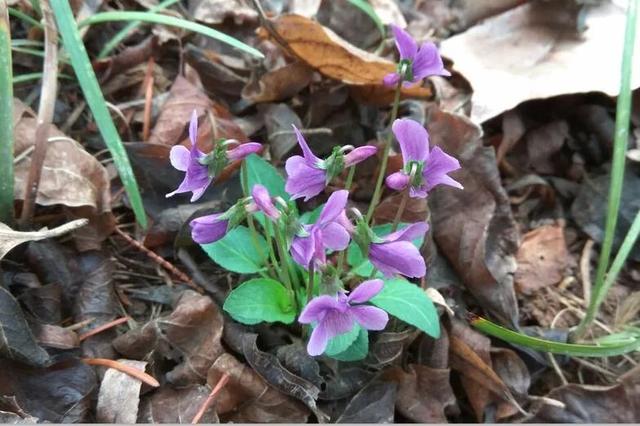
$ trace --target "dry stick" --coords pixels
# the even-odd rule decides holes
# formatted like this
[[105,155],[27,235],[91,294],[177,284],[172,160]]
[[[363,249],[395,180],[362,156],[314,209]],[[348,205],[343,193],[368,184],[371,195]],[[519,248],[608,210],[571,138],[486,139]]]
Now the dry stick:
[[78,338],[79,341],[82,341],[90,337],[100,333],[106,330],[126,322],[131,318],[125,316],[97,327],[85,333],[80,335]]
[[42,82],[35,137],[35,146],[26,183],[24,201],[19,223],[23,226],[29,225],[33,217],[40,179],[48,145],[47,141],[50,125],[53,118],[55,101],[57,94],[58,54],[58,34],[53,15],[49,5],[49,0],[42,0],[41,5],[43,14],[45,33],[45,52]]
[[101,366],[112,368],[135,378],[152,387],[159,387],[160,385],[158,381],[152,376],[142,371],[114,360],[101,358],[83,358],[81,359],[86,365]]
[[275,41],[293,57],[298,57],[289,46],[288,42],[279,34],[273,25],[272,21],[267,17],[261,4],[259,0],[252,0],[253,5],[256,10],[258,14],[261,26],[263,26]]
[[192,420],[191,424],[198,424],[201,419],[206,411],[212,403],[214,398],[221,389],[225,386],[228,381],[230,377],[228,373],[224,373],[211,392],[197,413]]
[[187,275],[172,264],[161,257],[127,234],[117,227],[115,227],[115,231],[128,242],[149,256],[154,261],[166,269],[181,281],[190,287],[202,294],[204,290],[194,283]]
[[592,286],[590,274],[590,259],[592,251],[594,244],[594,240],[588,239],[582,251],[580,261],[579,263],[580,267],[580,271],[583,290],[583,298],[586,305],[588,305],[590,301],[591,297],[591,288]]
[[155,60],[151,57],[148,62],[147,66],[146,73],[143,85],[145,92],[144,117],[143,126],[143,141],[147,142],[149,138],[150,133],[151,117],[152,113],[151,109],[152,105],[154,79],[153,72]]

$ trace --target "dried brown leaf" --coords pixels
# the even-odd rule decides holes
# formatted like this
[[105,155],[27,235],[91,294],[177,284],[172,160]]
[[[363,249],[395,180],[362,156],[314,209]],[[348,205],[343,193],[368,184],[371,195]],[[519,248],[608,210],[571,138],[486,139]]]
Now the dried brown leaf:
[[[120,423],[131,424],[136,422],[140,395],[141,381],[129,375],[114,369],[110,368],[106,372],[100,386],[96,411],[96,421],[106,423]],[[137,370],[144,372],[147,362],[140,361],[121,359],[117,361]]]
[[[206,386],[197,386],[175,389],[168,386],[163,386],[141,402],[138,418],[138,423],[170,423],[189,424],[193,419],[206,400],[210,391]],[[216,412],[215,402],[205,413],[199,422],[202,424],[215,423],[219,422]]]
[[270,70],[255,80],[249,82],[242,90],[242,97],[253,102],[275,102],[284,100],[290,98],[295,95],[309,84],[314,71],[305,64],[301,62],[292,62],[274,70]]
[[0,222],[0,260],[13,248],[22,243],[30,241],[36,241],[60,236],[85,225],[88,223],[87,219],[78,219],[78,220],[64,224],[50,230],[45,228],[38,231],[29,232],[15,231],[5,224]]

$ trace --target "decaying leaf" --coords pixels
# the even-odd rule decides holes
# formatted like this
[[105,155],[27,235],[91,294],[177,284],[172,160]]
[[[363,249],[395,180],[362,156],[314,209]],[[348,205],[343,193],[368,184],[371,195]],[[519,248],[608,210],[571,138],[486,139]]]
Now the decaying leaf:
[[436,188],[428,198],[432,216],[432,228],[435,241],[460,277],[466,287],[483,306],[507,324],[516,326],[518,322],[518,309],[513,286],[513,274],[516,269],[515,255],[519,244],[519,235],[507,195],[501,183],[493,148],[482,146],[479,140],[480,129],[463,116],[432,110],[429,128],[432,142],[449,154],[460,158],[462,170],[455,172],[455,178],[464,185],[464,190],[452,190],[448,188]]
[[65,224],[49,230],[45,228],[39,231],[29,232],[16,231],[12,229],[4,223],[0,223],[0,260],[13,248],[22,243],[29,241],[36,241],[60,236],[86,225],[89,221],[86,219],[79,219]]
[[[154,423],[158,424],[169,423],[190,424],[209,395],[210,391],[206,386],[199,385],[185,388],[173,388],[169,386],[164,386],[142,400],[138,417],[138,423]],[[201,424],[215,423],[219,422],[216,412],[216,404],[213,404],[204,414],[200,422]]]
[[[392,62],[362,50],[350,44],[338,36],[331,30],[308,18],[298,15],[280,15],[273,23],[278,35],[287,43],[287,47],[303,61],[327,77],[335,79],[349,85],[358,86],[375,87],[381,91],[392,94],[394,89],[383,87],[383,80],[384,76],[395,71],[396,65]],[[427,97],[431,94],[430,90],[419,86],[415,86],[408,88],[403,88],[402,93],[408,96]]]
[[[140,393],[142,382],[134,377],[114,369],[110,368],[105,374],[100,386],[96,411],[96,420],[100,422],[109,423],[120,423],[131,424],[136,422],[137,418]],[[144,372],[147,363],[143,361],[139,361],[120,359],[119,362],[137,370]]]
[[8,290],[0,286],[0,357],[18,361],[35,366],[44,366],[50,364],[51,360],[47,352],[38,345],[25,319],[18,303]]
[[518,265],[515,275],[515,283],[519,293],[530,294],[544,287],[558,283],[563,277],[565,270],[568,266],[569,256],[564,237],[563,227],[556,225],[546,225],[534,229],[523,236],[522,243],[516,256]]
[[[80,144],[66,136],[54,126],[50,126],[48,134],[48,146],[36,199],[37,204],[48,206],[58,204],[71,207],[90,206],[100,213],[110,211],[110,180],[106,169],[95,157],[86,152]],[[35,134],[37,126],[37,120],[33,111],[18,100],[14,98],[14,123],[15,155],[17,160],[15,165],[14,194],[15,199],[20,200],[24,199],[24,192],[29,169],[31,162],[31,155],[35,141]]]
[[310,83],[313,74],[312,70],[305,64],[301,62],[292,62],[281,67],[267,72],[255,80],[248,83],[242,90],[242,97],[253,102],[275,102],[287,99],[295,95]]
[[390,382],[386,382],[374,379],[364,387],[354,396],[346,407],[344,411],[336,421],[336,423],[393,423],[394,419],[394,405],[397,395],[397,384]]
[[[442,54],[454,61],[454,68],[468,79],[473,89],[471,118],[476,122],[483,122],[527,100],[550,97],[565,94],[599,91],[615,97],[619,89],[619,77],[622,54],[625,13],[624,8],[611,2],[598,2],[584,10],[583,32],[578,34],[574,17],[577,11],[574,2],[529,2],[487,20],[463,33],[443,41],[441,48]],[[640,86],[640,73],[633,71],[632,89]],[[640,43],[636,43],[635,58],[640,52]],[[636,70],[640,69],[638,61],[634,61]]]
[[256,20],[257,16],[256,11],[247,5],[245,1],[241,0],[189,0],[189,11],[195,20],[204,22],[208,24],[221,24],[227,18],[232,18],[239,25],[248,20]]

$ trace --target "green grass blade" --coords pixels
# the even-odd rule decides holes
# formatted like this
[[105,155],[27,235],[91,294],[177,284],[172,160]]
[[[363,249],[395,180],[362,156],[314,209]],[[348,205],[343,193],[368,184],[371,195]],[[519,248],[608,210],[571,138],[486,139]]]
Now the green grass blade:
[[[129,23],[123,28],[113,37],[107,43],[99,53],[97,56],[98,60],[107,57],[132,31],[138,27],[142,23],[139,21],[135,21]],[[165,9],[178,2],[180,0],[164,0],[164,1],[153,7],[149,9],[149,12],[156,12]]]
[[628,339],[619,339],[614,343],[588,344],[576,344],[556,342],[530,336],[507,329],[488,320],[471,314],[472,317],[470,321],[471,325],[484,333],[512,344],[527,347],[532,349],[550,353],[570,356],[585,357],[605,357],[622,355],[640,349],[640,334],[636,334],[630,335]]
[[[36,73],[29,73],[13,76],[13,84],[14,85],[41,79],[43,76],[43,72],[38,72]],[[59,74],[58,77],[60,79],[73,80],[73,77],[65,74]]]
[[367,0],[348,0],[352,5],[358,8],[367,15],[369,16],[376,26],[381,34],[381,37],[384,39],[386,35],[385,27],[381,20],[371,5]]
[[617,102],[615,130],[611,177],[604,239],[600,253],[592,297],[585,316],[574,333],[578,339],[584,335],[595,318],[600,304],[598,300],[604,298],[603,291],[605,284],[605,277],[609,264],[620,205],[625,165],[625,160],[628,142],[631,108],[631,78],[636,29],[638,4],[640,0],[630,0],[628,4],[622,61],[620,90]]
[[14,180],[13,163],[14,155],[13,132],[13,88],[11,39],[7,2],[1,1],[0,6],[0,221],[6,223],[12,223],[14,218],[13,204],[14,200]]
[[200,24],[171,16],[148,12],[126,11],[102,12],[94,15],[81,22],[79,25],[81,27],[100,23],[116,21],[140,21],[182,28],[191,31],[197,32],[201,34],[218,40],[240,50],[259,58],[264,58],[264,56],[260,51],[226,34]]
[[68,53],[78,81],[81,87],[86,100],[94,116],[101,134],[111,154],[130,201],[133,210],[138,222],[142,227],[146,228],[147,220],[138,186],[127,155],[119,135],[107,108],[104,98],[87,53],[77,28],[71,7],[67,1],[52,1],[51,4],[65,49]]
[[9,8],[9,15],[22,20],[27,23],[38,28],[42,29],[44,28],[42,23],[30,16],[17,9],[11,8]]

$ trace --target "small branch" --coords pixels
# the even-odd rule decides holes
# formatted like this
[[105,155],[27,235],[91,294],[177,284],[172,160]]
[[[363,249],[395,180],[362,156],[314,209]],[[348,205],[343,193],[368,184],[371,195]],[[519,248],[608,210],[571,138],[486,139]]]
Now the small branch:
[[125,316],[110,322],[97,327],[83,334],[78,337],[79,341],[82,341],[86,339],[102,332],[106,330],[127,322],[130,318]]
[[152,376],[142,371],[111,359],[97,358],[82,358],[82,360],[85,364],[95,366],[102,366],[112,368],[135,378],[152,387],[159,387],[160,385],[158,381]]
[[169,271],[177,278],[193,289],[202,294],[204,290],[194,283],[186,274],[170,263],[127,234],[117,227],[115,229],[116,233],[126,240],[129,243],[149,256],[154,261]]
[[224,373],[211,392],[197,413],[192,420],[191,424],[198,424],[201,419],[206,411],[211,405],[216,395],[221,391],[228,381],[230,377],[228,373]]
[[48,146],[47,140],[50,126],[53,118],[55,102],[57,94],[58,60],[58,34],[52,11],[49,5],[49,0],[42,0],[41,5],[45,27],[45,52],[42,82],[35,137],[35,148],[32,157],[25,189],[24,201],[19,223],[23,226],[29,226],[32,220],[43,166]]

